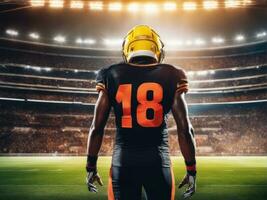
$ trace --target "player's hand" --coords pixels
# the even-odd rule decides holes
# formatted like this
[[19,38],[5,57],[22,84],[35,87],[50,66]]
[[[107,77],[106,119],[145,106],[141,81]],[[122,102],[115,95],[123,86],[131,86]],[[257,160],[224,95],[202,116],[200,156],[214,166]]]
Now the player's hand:
[[179,185],[178,188],[182,188],[183,186],[187,185],[187,187],[184,193],[183,194],[183,198],[186,199],[190,197],[195,193],[196,189],[196,176],[191,176],[193,175],[186,174],[183,180]]
[[100,176],[97,171],[98,170],[94,170],[87,172],[86,182],[88,189],[90,192],[97,193],[98,191],[97,186],[93,183],[97,182],[100,186],[103,186],[103,183]]

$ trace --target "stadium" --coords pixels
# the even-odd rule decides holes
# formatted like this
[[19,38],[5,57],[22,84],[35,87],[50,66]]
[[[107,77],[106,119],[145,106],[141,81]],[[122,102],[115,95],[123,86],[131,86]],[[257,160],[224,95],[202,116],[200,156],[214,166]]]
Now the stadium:
[[[189,91],[186,97],[189,109],[189,116],[196,133],[198,172],[198,189],[192,199],[218,199],[236,200],[265,199],[267,194],[267,120],[267,1],[227,1],[88,1],[42,0],[21,1],[3,0],[0,4],[0,161],[0,199],[6,200],[13,199],[107,199],[106,191],[111,158],[116,132],[114,114],[110,114],[105,131],[104,140],[100,152],[99,167],[104,183],[97,194],[89,194],[85,184],[85,160],[88,132],[93,118],[94,108],[98,95],[95,80],[97,72],[102,68],[122,61],[121,48],[123,38],[129,29],[138,24],[148,24],[159,32],[165,45],[166,56],[163,62],[184,68],[189,79]],[[185,171],[183,161],[177,139],[176,124],[171,114],[168,121],[169,143],[177,186]],[[176,199],[180,199],[181,190],[176,190]]]

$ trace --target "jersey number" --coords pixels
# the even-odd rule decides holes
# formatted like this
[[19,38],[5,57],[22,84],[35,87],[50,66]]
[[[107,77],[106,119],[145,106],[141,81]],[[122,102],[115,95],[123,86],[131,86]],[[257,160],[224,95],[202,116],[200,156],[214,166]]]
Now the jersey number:
[[[163,90],[160,84],[151,82],[147,82],[149,83],[144,83],[139,86],[137,90],[137,98],[138,104],[136,112],[137,122],[140,126],[147,127],[156,127],[160,126],[163,120],[163,108],[160,103],[163,98]],[[131,102],[132,88],[132,84],[123,84],[119,86],[116,96],[116,101],[122,104],[123,115],[121,121],[121,126],[124,128],[132,128]],[[152,109],[154,114],[152,119],[147,118],[147,109]],[[153,100],[147,100],[147,94],[150,90],[153,94]]]

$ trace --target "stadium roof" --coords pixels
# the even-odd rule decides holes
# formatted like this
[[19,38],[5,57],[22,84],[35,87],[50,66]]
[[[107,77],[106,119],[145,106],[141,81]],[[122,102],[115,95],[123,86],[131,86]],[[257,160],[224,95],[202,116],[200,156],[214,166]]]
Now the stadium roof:
[[[0,4],[0,16],[1,20],[0,29],[0,37],[16,37],[21,40],[34,41],[59,45],[98,48],[96,47],[113,48],[120,48],[121,40],[130,28],[138,24],[147,24],[155,28],[162,37],[169,49],[200,48],[207,46],[219,46],[240,45],[267,39],[267,26],[266,22],[267,14],[267,1],[197,1],[191,1],[196,3],[196,8],[192,12],[187,10],[184,1],[168,1],[174,4],[166,4],[166,1],[157,1],[153,3],[146,1],[137,1],[139,6],[137,12],[131,13],[127,8],[131,5],[132,1],[120,1],[116,4],[112,1],[98,1],[103,3],[103,9],[100,11],[93,11],[90,6],[93,1],[63,1],[63,8],[57,9],[52,6],[57,4],[61,0],[48,0],[44,1],[37,0],[33,1],[5,1]],[[210,2],[217,2],[218,6],[216,9],[203,9],[206,7],[214,5]],[[79,2],[83,2],[83,9],[74,9],[70,5],[79,7]],[[36,7],[32,7],[32,3],[43,2],[46,4]],[[157,8],[158,12],[152,12],[153,8]],[[232,2],[239,2],[237,5]]]

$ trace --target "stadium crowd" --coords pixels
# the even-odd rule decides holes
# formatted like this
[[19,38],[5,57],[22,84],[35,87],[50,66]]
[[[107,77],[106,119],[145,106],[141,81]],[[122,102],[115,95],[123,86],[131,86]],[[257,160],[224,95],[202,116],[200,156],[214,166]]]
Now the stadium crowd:
[[[0,116],[1,121],[0,148],[0,153],[54,153],[75,154],[79,155],[85,153],[87,139],[89,127],[92,120],[92,110],[90,111],[85,109],[73,111],[66,106],[60,109],[55,106],[47,106],[42,109],[38,107],[29,106],[24,108],[15,104],[4,108],[2,103],[1,107],[3,111]],[[224,154],[242,155],[249,154],[267,154],[267,148],[266,134],[267,126],[264,119],[265,115],[261,107],[255,109],[250,108],[246,111],[240,109],[234,113],[228,108],[226,113],[214,115],[214,111],[212,112],[206,111],[205,115],[200,114],[191,116],[191,121],[195,130],[197,145],[197,151],[199,155]],[[101,151],[101,155],[111,155],[115,137],[115,121],[112,113],[106,127],[104,141]],[[170,152],[173,156],[179,154],[176,129],[174,119],[170,116],[168,125],[169,133]]]
[[[66,101],[88,103],[95,103],[97,96],[95,89],[95,81],[96,71],[81,71],[77,72],[72,69],[51,70],[51,68],[42,71],[41,69],[35,66],[8,64],[2,64],[0,67],[0,85],[1,89],[0,94],[3,97],[41,100],[60,101]],[[189,93],[186,100],[190,103],[206,103],[221,102],[244,101],[266,99],[267,92],[266,88],[267,66],[262,64],[261,68],[257,66],[244,69],[241,68],[235,71],[230,70],[215,70],[213,74],[189,75]]]
[[199,58],[175,59],[176,60],[170,59],[166,59],[166,63],[171,63],[175,65],[180,66],[186,70],[194,70],[192,71],[201,70],[213,69],[226,68],[239,67],[248,66],[252,66],[257,65],[260,63],[267,63],[267,53],[261,53],[263,54],[255,55],[240,56],[220,57],[213,57]]
[[[63,68],[71,69],[75,66],[76,69],[93,70],[116,63],[121,62],[122,58],[119,56],[91,56],[81,55],[71,56],[71,54],[61,54],[57,53],[53,54],[38,53],[30,51],[12,51],[5,49],[0,49],[0,63],[9,63],[24,64],[36,66],[51,66],[58,69]],[[186,70],[194,70],[192,71],[201,70],[227,68],[258,65],[259,63],[263,64],[267,64],[267,52],[263,52],[263,53],[247,55],[246,56],[242,55],[230,56],[223,57],[219,56],[209,57],[194,57],[178,58],[166,57],[165,62],[184,68]]]
[[[120,59],[112,57],[108,58],[93,58],[74,56],[67,56],[56,54],[46,54],[12,50],[0,49],[0,134],[0,153],[45,153],[84,154],[86,146],[89,128],[92,120],[92,116],[97,95],[94,89],[96,72],[99,68],[119,61]],[[241,107],[238,103],[234,108],[226,107],[227,103],[217,107],[216,105],[221,102],[229,102],[266,100],[267,96],[266,82],[267,66],[267,52],[254,55],[207,57],[189,59],[181,58],[176,59],[167,57],[166,61],[181,66],[187,70],[205,70],[205,73],[189,75],[190,89],[189,93],[186,97],[189,104],[191,120],[195,130],[197,145],[197,151],[199,155],[204,154],[231,154],[235,155],[254,154],[267,154],[267,147],[266,104],[256,103],[256,107]],[[102,155],[111,155],[115,137],[115,124],[113,115],[110,116],[105,132],[104,142],[101,151]],[[170,151],[173,156],[179,153],[176,130],[174,120],[170,116],[169,123],[169,135]],[[215,103],[215,106],[206,108],[200,112],[203,103]],[[211,73],[206,73],[209,69],[213,69]],[[246,66],[255,66],[250,69]],[[239,68],[234,70],[229,68]],[[223,87],[233,87],[227,89]],[[198,107],[194,107],[195,103]]]

